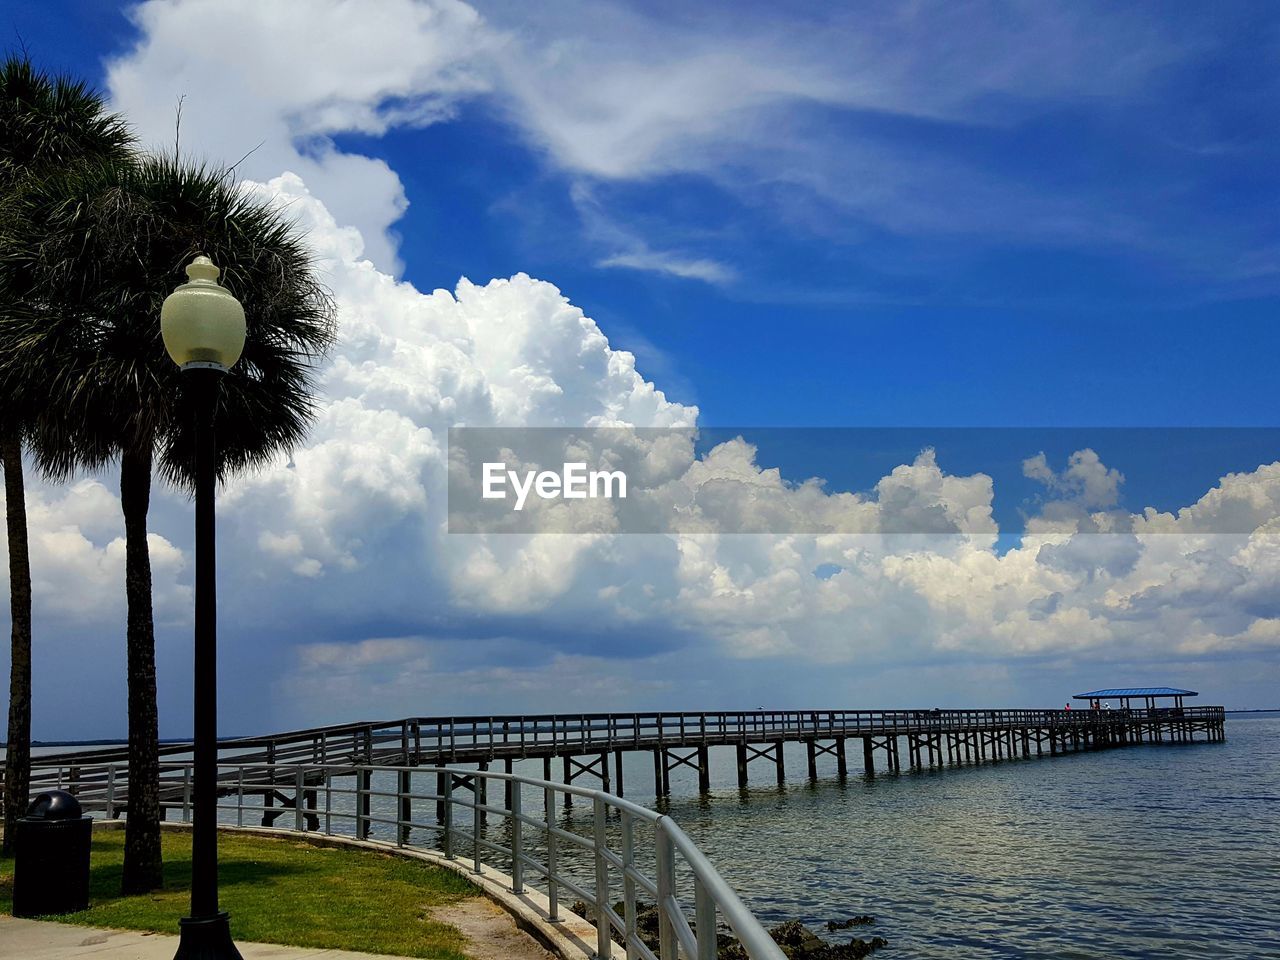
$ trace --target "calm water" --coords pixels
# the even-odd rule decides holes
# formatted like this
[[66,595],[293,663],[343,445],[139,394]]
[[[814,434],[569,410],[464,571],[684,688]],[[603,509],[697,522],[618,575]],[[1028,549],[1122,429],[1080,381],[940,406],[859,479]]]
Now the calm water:
[[[1227,743],[1141,747],[889,777],[754,789],[740,798],[731,769],[719,768],[718,789],[706,802],[689,795],[672,799],[670,811],[762,919],[802,918],[816,928],[830,919],[868,912],[878,918],[870,931],[891,941],[883,957],[1070,958],[1280,957],[1280,719],[1228,719]],[[804,772],[803,752],[789,755],[789,771]],[[764,780],[773,772],[762,764],[752,775]]]
[[[819,783],[800,783],[806,769],[803,747],[793,744],[787,755],[790,784],[773,787],[774,769],[763,760],[751,764],[752,790],[738,792],[732,749],[711,749],[713,792],[699,798],[693,770],[673,771],[669,812],[702,848],[752,909],[767,922],[798,917],[823,934],[826,920],[873,914],[877,925],[830,936],[880,935],[891,941],[884,960],[943,957],[988,958],[1280,958],[1280,717],[1229,718],[1225,744],[1147,746],[866,779],[860,775],[838,783],[832,757],[821,758]],[[632,755],[626,763],[627,796],[652,804],[652,767],[649,755]],[[563,826],[590,834],[591,809],[582,804],[561,813]],[[517,763],[517,773],[540,777],[541,762]],[[415,831],[413,842],[436,846],[434,831]],[[850,750],[850,771],[862,769],[860,751]],[[433,783],[415,781],[414,791],[431,792]],[[581,880],[590,885],[590,865],[583,861]],[[500,841],[503,825],[489,827]]]

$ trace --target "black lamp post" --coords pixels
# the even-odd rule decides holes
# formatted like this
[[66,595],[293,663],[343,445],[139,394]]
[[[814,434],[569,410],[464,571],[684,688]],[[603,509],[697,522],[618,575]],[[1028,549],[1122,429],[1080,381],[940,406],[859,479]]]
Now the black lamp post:
[[175,960],[242,960],[230,936],[228,915],[218,909],[216,809],[217,793],[216,578],[214,493],[216,469],[214,418],[222,375],[239,359],[245,342],[246,326],[242,305],[216,281],[220,271],[207,257],[197,256],[186,269],[189,280],[166,299],[161,310],[161,332],[167,351],[183,372],[183,387],[190,395],[195,413],[195,489],[196,495],[195,554],[194,705],[194,795],[191,913],[180,921],[181,936]]

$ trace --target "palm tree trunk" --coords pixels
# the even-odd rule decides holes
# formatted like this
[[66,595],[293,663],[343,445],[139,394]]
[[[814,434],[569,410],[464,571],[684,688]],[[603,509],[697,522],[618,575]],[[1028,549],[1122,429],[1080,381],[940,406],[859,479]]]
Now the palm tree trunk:
[[124,452],[121,463],[121,499],[126,537],[127,655],[128,679],[128,800],[122,892],[127,895],[156,889],[162,885],[162,859],[160,837],[158,717],[151,575],[147,531],[152,462],[151,443],[146,442]]
[[15,431],[4,431],[0,436],[0,459],[3,465],[5,487],[11,610],[11,672],[6,755],[3,854],[11,854],[16,820],[25,813],[30,781],[31,699],[31,581],[21,443],[20,435]]

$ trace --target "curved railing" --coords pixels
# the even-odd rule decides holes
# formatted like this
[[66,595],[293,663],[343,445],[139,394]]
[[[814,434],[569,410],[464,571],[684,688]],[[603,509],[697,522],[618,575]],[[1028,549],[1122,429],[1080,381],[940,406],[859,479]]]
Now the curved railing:
[[[477,873],[483,865],[509,875],[510,892],[521,896],[530,884],[546,895],[546,920],[560,921],[564,893],[581,900],[595,921],[597,957],[608,960],[620,949],[626,958],[715,960],[718,926],[722,920],[752,960],[784,960],[784,954],[692,840],[669,817],[603,791],[511,774],[444,767],[360,765],[221,763],[218,820],[241,826],[268,810],[278,817],[281,808],[264,806],[264,792],[275,788],[296,798],[280,823],[299,831],[392,843],[400,847],[435,850],[447,858],[471,863]],[[41,782],[80,793],[85,811],[113,817],[118,811],[113,789],[126,773],[108,764],[104,778],[80,783],[68,767],[37,762]],[[161,804],[185,821],[191,818],[192,763],[162,763],[162,777],[184,784],[180,800]],[[656,953],[641,937],[638,924],[641,903],[647,896],[657,908],[658,946]],[[574,800],[589,804],[589,818],[573,815]],[[434,789],[422,789],[424,777]],[[491,803],[490,792],[502,794]]]

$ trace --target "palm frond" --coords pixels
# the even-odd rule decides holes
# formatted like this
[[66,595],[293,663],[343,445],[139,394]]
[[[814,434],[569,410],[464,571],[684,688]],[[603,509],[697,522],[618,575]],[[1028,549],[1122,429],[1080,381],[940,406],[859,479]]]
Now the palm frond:
[[94,466],[136,445],[155,444],[160,474],[182,487],[191,487],[194,455],[190,413],[178,370],[166,354],[159,333],[159,306],[176,285],[184,281],[183,268],[201,252],[223,268],[222,282],[244,305],[248,330],[243,358],[223,381],[218,419],[220,475],[256,465],[297,446],[313,416],[314,363],[326,353],[334,338],[334,302],[319,280],[299,229],[272,205],[250,198],[222,169],[156,155],[130,163],[84,165],[47,178],[25,191],[20,222],[0,253],[0,297],[24,305],[0,325],[0,386],[29,402],[41,395],[47,399],[35,422],[44,440],[32,446],[42,467],[55,476]]
[[[0,263],[20,232],[28,209],[23,199],[26,193],[46,177],[57,176],[82,163],[128,162],[134,139],[122,117],[106,112],[104,98],[77,79],[40,72],[26,56],[9,56],[0,63]],[[18,389],[29,374],[20,368],[11,368],[8,374],[0,374],[0,401],[6,426],[29,434],[39,407],[23,405],[23,396],[39,396],[38,381],[36,390]],[[0,293],[0,354],[7,350],[12,316],[19,306],[11,294]],[[13,288],[0,277],[0,291]]]

